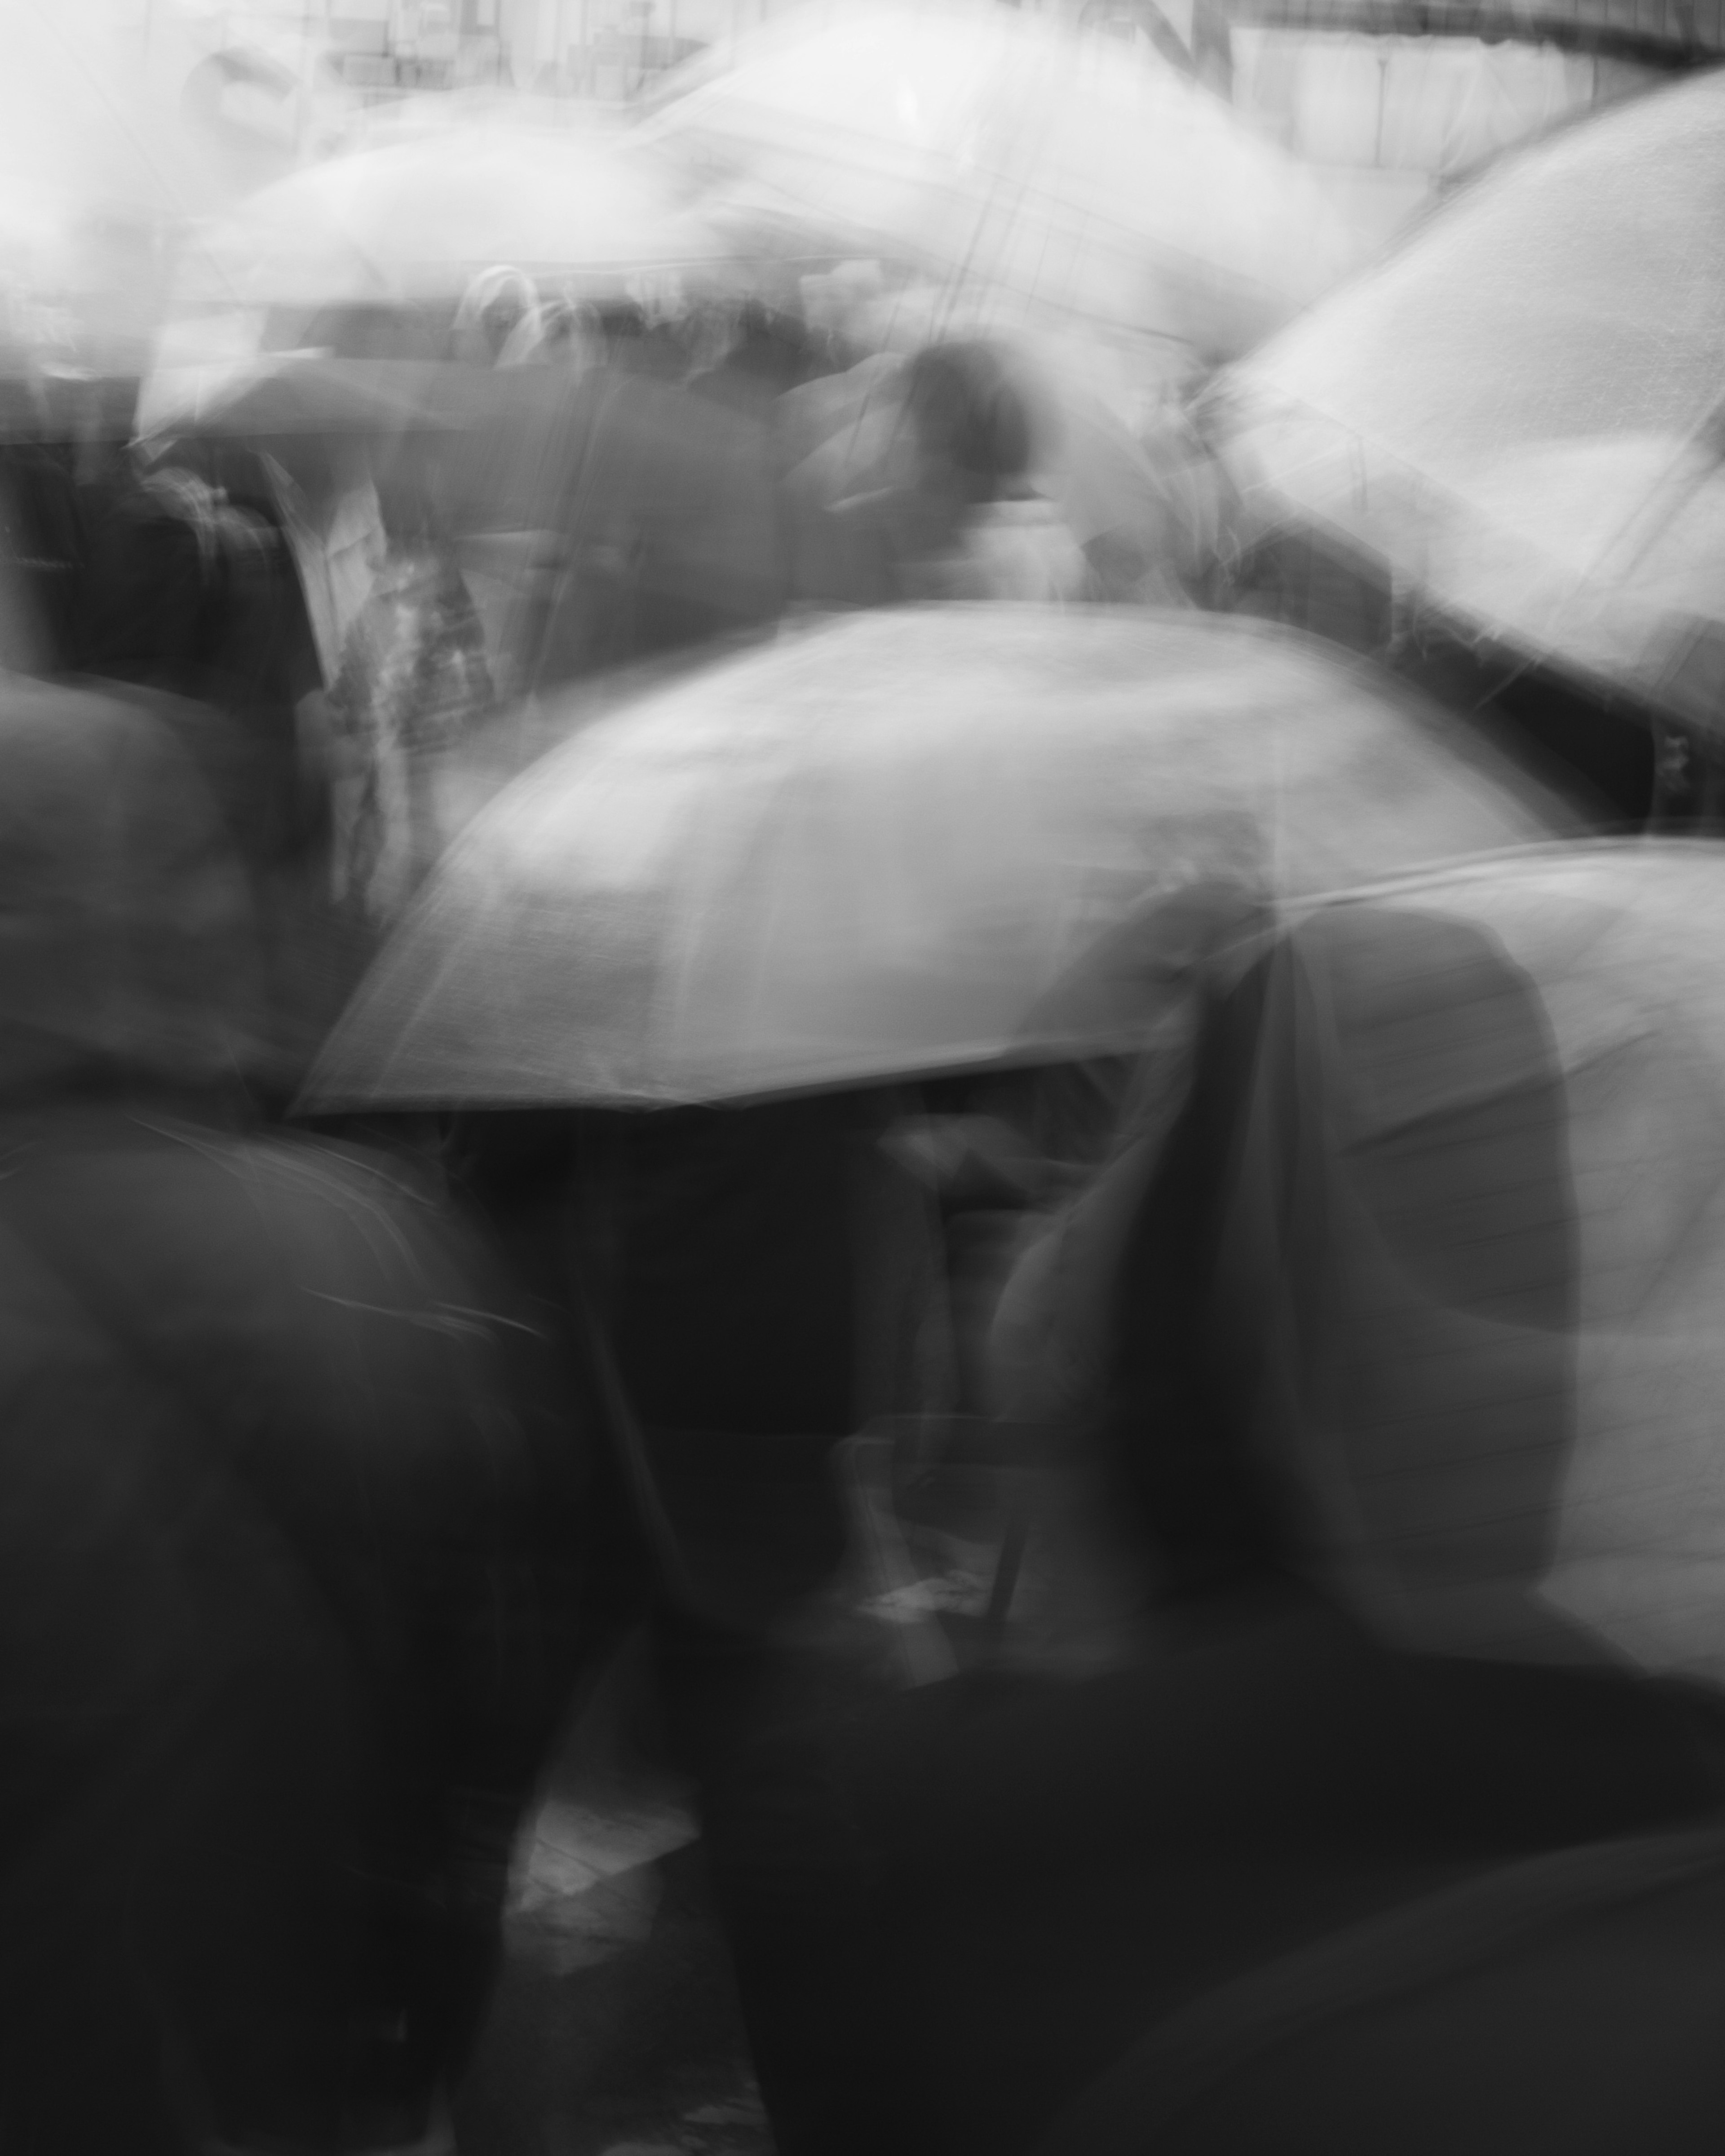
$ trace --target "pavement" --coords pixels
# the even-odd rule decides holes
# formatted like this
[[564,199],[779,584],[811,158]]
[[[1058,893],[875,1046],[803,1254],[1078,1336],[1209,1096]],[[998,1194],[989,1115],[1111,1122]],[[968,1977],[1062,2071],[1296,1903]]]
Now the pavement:
[[459,2156],[773,2156],[772,2138],[754,2082],[731,1962],[713,1902],[692,1802],[686,1787],[645,1763],[622,1735],[631,1685],[639,1682],[626,1654],[576,1721],[519,1847],[505,1936],[505,1961],[487,2025],[454,2110]]

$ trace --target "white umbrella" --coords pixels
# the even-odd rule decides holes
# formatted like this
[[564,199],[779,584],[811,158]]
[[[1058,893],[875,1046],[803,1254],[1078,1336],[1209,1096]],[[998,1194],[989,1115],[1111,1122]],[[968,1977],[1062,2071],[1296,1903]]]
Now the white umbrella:
[[210,175],[162,80],[129,59],[120,38],[67,8],[27,8],[0,0],[4,64],[0,69],[0,337],[43,362],[120,373],[136,369],[166,300],[167,244],[174,232],[210,208],[216,197]]
[[180,301],[187,311],[203,301],[237,307],[317,305],[394,298],[459,295],[475,272],[506,262],[526,271],[584,275],[605,286],[639,273],[696,267],[719,260],[726,251],[699,218],[685,212],[660,174],[612,139],[510,124],[494,117],[478,124],[433,131],[312,166],[250,198],[231,218],[206,231],[187,259]]
[[1194,891],[1225,891],[1224,916],[1250,923],[1279,895],[1337,887],[1402,864],[1522,842],[1565,825],[1563,812],[1384,678],[1290,632],[1218,617],[992,605],[862,613],[702,670],[589,727],[525,774],[475,819],[377,963],[310,1083],[308,1098],[332,1104],[701,1101],[1144,1045],[1168,1024],[1190,947]]
[[715,199],[746,228],[777,229],[783,245],[886,255],[935,271],[956,296],[998,291],[1035,311],[1172,338],[1209,355],[1240,351],[1325,290],[1355,257],[1313,174],[1242,127],[1225,105],[1161,64],[998,9],[984,16],[886,11],[773,28],[739,48],[733,64],[670,100],[644,122],[641,138],[718,188]]
[[[1725,1368],[1725,999],[1709,927],[1725,906],[1725,853],[1709,844],[1643,841],[1554,847],[1365,889],[1326,909],[1306,943],[1296,1032],[1332,1069],[1309,1188],[1324,1193],[1299,1276],[1308,1308],[1327,1313],[1289,1430],[1341,1576],[1353,1579],[1368,1609],[1413,1644],[1455,1652],[1539,1653],[1555,1609],[1650,1671],[1725,1682],[1725,1456],[1717,1417]],[[1381,941],[1362,914],[1404,926]]]
[[1315,520],[1386,562],[1399,584],[1464,629],[1656,700],[1666,695],[1691,641],[1725,620],[1725,506],[1716,420],[1725,391],[1725,275],[1717,236],[1725,210],[1725,80],[1712,74],[1574,126],[1504,163],[1436,214],[1394,256],[1240,366],[1221,403],[1230,464],[1262,524]]

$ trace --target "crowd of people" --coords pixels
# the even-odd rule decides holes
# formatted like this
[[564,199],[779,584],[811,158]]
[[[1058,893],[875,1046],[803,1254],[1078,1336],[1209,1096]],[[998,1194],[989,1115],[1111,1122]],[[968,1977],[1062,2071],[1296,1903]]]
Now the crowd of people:
[[[450,2104],[488,2001],[515,1840],[583,1688],[625,1631],[650,1628],[660,1745],[694,1780],[756,2063],[781,2156],[1168,2147],[1431,2149],[1707,2148],[1722,2097],[1715,2046],[1682,2041],[1711,1949],[1698,1925],[1682,1968],[1635,1934],[1571,1965],[1510,1942],[1486,1979],[1377,1951],[1373,1996],[1404,2004],[1389,2035],[1328,2032],[1281,2075],[1237,2077],[1214,2138],[1182,2140],[1160,2077],[1118,2079],[1145,2030],[1271,1963],[1554,1852],[1701,1828],[1725,1804],[1717,1707],[1633,1670],[1529,1596],[1490,1653],[1384,1620],[1425,1560],[1523,1584],[1538,1571],[1563,1461],[1578,1261],[1561,1081],[1527,987],[1485,940],[1372,908],[1286,935],[1244,978],[1202,983],[1179,1073],[1124,1055],[1023,1074],[888,1083],[741,1107],[587,1108],[307,1122],[293,1102],[316,1045],[441,847],[435,769],[502,704],[778,629],[802,612],[942,598],[1277,609],[1229,553],[1219,480],[1183,423],[1141,437],[1103,400],[982,335],[865,352],[763,303],[664,321],[567,300],[500,268],[468,292],[442,361],[469,383],[533,375],[544,430],[476,397],[473,421],[281,434],[169,429],[143,452],[97,428],[9,446],[8,673],[0,683],[0,2144],[28,2156],[450,2149]],[[835,1587],[856,1533],[829,1460],[856,1431],[938,1424],[1055,1449],[1045,1614],[1014,1654],[905,1690]],[[1326,1575],[1319,1513],[1371,1514],[1382,1491],[1349,1460],[1315,1494],[1265,1441],[1266,1403],[1312,1383],[1363,1403],[1440,1488],[1384,1537],[1407,1575],[1357,1594]],[[1435,1107],[1349,1148],[1347,1085],[1440,1038],[1459,1076]],[[1515,1469],[1482,1551],[1443,1543],[1482,1425]],[[359,364],[405,351],[357,318],[309,340]],[[1457,2081],[1492,2091],[1459,2139]],[[1321,1055],[1300,1016],[1317,995],[1332,1031]]]

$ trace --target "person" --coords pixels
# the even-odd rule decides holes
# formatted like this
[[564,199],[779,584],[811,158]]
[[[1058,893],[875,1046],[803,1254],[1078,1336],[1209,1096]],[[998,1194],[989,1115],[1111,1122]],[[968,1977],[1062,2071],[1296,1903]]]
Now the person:
[[999,345],[978,339],[936,343],[914,355],[905,374],[903,393],[915,492],[929,512],[921,545],[931,550],[909,574],[912,591],[930,597],[1057,598],[1076,595],[1083,572],[1070,532],[1031,485],[1035,424],[1028,388]]
[[292,839],[299,808],[292,713],[302,654],[293,647],[297,620],[290,602],[292,571],[276,531],[259,511],[171,456],[147,465],[128,458],[111,472],[110,485],[91,506],[91,590],[81,671],[223,712],[224,767],[204,759],[247,860],[260,864]]
[[100,693],[123,696],[172,730],[215,798],[254,891],[281,1040],[301,1039],[316,1021],[302,995],[308,901],[325,831],[325,799],[303,753],[298,708],[318,680],[316,650],[291,554],[258,474],[258,463],[224,444],[222,457],[204,457],[202,444],[182,444],[153,459],[120,448],[87,475],[81,490],[90,572],[74,675],[105,685]]
[[[845,1520],[832,1460],[841,1441],[877,1419],[949,1407],[952,1368],[937,1226],[927,1189],[881,1141],[915,1103],[901,1088],[870,1088],[803,1100],[637,1113],[594,1110],[535,1120],[497,1114],[468,1120],[453,1168],[547,1302],[588,1334],[609,1378],[610,1460],[605,1487],[605,1631],[613,1640],[644,1625],[666,1761],[696,1782],[706,1833],[725,1836],[732,1759],[774,1667],[776,1633],[832,1576],[845,1554]],[[775,2123],[834,2116],[857,2100],[855,2089],[819,2087],[776,2020],[787,1977],[725,1874],[720,1891],[752,2046]],[[814,1987],[803,1991],[802,2025],[824,2059],[821,2025],[844,2030],[844,2004]],[[823,1844],[827,1822],[815,1812],[808,1833]]]
[[745,407],[768,404],[773,398],[829,371],[824,356],[800,317],[751,296],[733,311],[710,309],[688,383],[696,393]]
[[540,297],[534,282],[523,273],[506,265],[495,265],[474,279],[462,298],[451,332],[451,357],[460,362],[485,367],[495,366],[520,326],[536,312]]
[[[1095,1448],[1144,1558],[1136,1652],[1070,1681],[1003,1666],[889,1694],[785,1654],[712,1774],[707,1830],[782,2148],[1029,2151],[1157,2025],[1345,1930],[1541,1856],[1707,1829],[1725,1807],[1717,1705],[1643,1675],[1541,1599],[1568,1468],[1579,1257],[1563,1077],[1531,985],[1479,932],[1365,906],[1303,925],[1248,966],[1214,974],[1178,1085],[1141,1092],[1097,1180],[1117,1183],[1109,1231],[1088,1238],[1055,1291],[1105,1309],[1071,1441]],[[1635,2095],[1650,2146],[1687,2150],[1718,2091],[1713,2049],[1695,2029],[1646,2076],[1615,2037],[1608,1961],[1572,2029],[1548,2005],[1469,2023],[1476,2050],[1447,2049],[1442,2019],[1425,2025],[1422,2074],[1501,2078],[1522,2129],[1543,2102],[1516,2064],[1523,2035],[1566,2081]],[[1382,2147],[1394,2088],[1366,2053],[1350,2082],[1298,2082],[1323,2126],[1301,2147]],[[1143,2147],[1174,2071],[1163,2051],[1109,2115],[1111,2147]],[[1692,1948],[1661,1917],[1626,1962],[1676,1997]],[[1287,2122],[1270,2097],[1229,2147],[1282,2145]],[[1344,2096],[1369,2085],[1378,2138],[1354,2134]],[[1588,2147],[1610,2148],[1616,2097],[1592,2112]],[[1526,2146],[1481,2116],[1484,2146]]]
[[[1047,595],[1051,588],[1034,562],[989,559],[977,542],[994,504],[1028,495],[1025,477],[1031,459],[1030,418],[1022,391],[991,344],[973,341],[931,344],[906,362],[855,371],[860,398],[850,426],[843,424],[788,474],[799,598],[872,605],[913,598]],[[832,404],[834,393],[817,383],[815,408]]]
[[[815,1514],[825,1513],[824,1455],[840,1440],[876,1417],[914,1411],[943,1399],[951,1378],[937,1229],[925,1188],[882,1141],[906,1106],[895,1089],[870,1089],[786,1102],[634,1112],[588,1109],[538,1118],[479,1113],[461,1119],[453,1168],[548,1304],[604,1348],[629,1418],[675,1472],[704,1445],[714,1457],[763,1444],[766,1455],[814,1460]],[[798,1591],[819,1583],[831,1558],[818,1550]]]
[[9,932],[0,964],[0,1258],[9,1318],[0,1346],[0,2139],[23,2156],[86,2156],[119,2147],[179,2156],[447,2147],[446,2099],[485,2009],[512,1844],[578,1661],[582,1457],[556,1373],[481,1244],[406,1158],[259,1127],[244,1082],[263,1064],[249,895],[219,818],[173,739],[137,706],[84,690],[12,682],[0,701],[0,878]]
[[503,368],[529,365],[578,368],[596,363],[601,345],[596,325],[587,318],[588,313],[565,298],[553,295],[542,298],[516,325],[501,349],[496,364]]
[[442,838],[432,786],[434,759],[490,706],[494,690],[483,628],[465,579],[449,550],[424,537],[415,544],[398,537],[385,557],[348,634],[326,706],[331,732],[345,750],[352,796],[336,857],[337,896],[355,903],[374,927],[386,926],[399,915],[435,860]]
[[933,338],[906,359],[880,353],[832,382],[814,382],[780,399],[785,489],[796,538],[799,596],[816,603],[875,604],[920,598],[1190,604],[1195,577],[1194,519],[1173,459],[1154,463],[1098,397],[1019,341],[985,336]]

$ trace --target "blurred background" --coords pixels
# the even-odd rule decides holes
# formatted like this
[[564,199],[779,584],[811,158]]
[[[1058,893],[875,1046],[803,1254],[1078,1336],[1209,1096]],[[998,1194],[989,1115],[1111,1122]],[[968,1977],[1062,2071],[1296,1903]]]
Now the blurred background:
[[[593,108],[624,109],[679,64],[726,48],[768,18],[837,17],[835,0],[290,0],[218,6],[198,0],[69,0],[50,10],[8,0],[8,160],[15,172],[39,167],[38,145],[23,116],[46,120],[44,96],[70,101],[56,128],[62,172],[132,192],[113,136],[122,134],[167,207],[191,213],[436,110],[428,101],[509,95],[555,100],[572,123]],[[1126,46],[1147,48],[1214,89],[1251,122],[1323,170],[1363,212],[1390,222],[1512,142],[1719,54],[1722,18],[1712,0],[1050,0],[1024,7]]]

